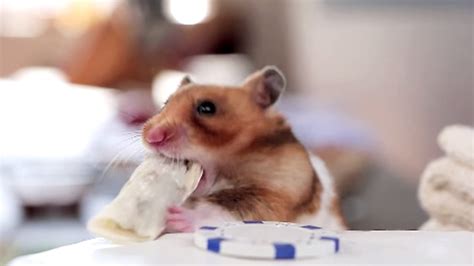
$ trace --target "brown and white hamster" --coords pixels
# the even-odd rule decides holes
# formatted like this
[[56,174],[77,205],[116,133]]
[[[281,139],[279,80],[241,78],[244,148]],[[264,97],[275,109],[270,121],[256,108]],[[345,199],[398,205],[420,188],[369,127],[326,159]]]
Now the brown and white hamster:
[[345,229],[345,224],[340,209],[338,197],[333,189],[332,178],[321,160],[307,151],[294,136],[290,127],[282,116],[272,108],[286,87],[285,78],[276,67],[268,66],[248,77],[241,86],[230,87],[224,86],[195,84],[188,77],[184,78],[179,88],[170,98],[162,110],[145,124],[143,130],[143,139],[146,146],[162,155],[182,161],[186,160],[195,161],[203,166],[204,174],[196,190],[183,206],[169,206],[167,218],[167,232],[190,232],[202,225],[218,224],[225,221],[248,220],[266,220],[308,223],[332,229]]

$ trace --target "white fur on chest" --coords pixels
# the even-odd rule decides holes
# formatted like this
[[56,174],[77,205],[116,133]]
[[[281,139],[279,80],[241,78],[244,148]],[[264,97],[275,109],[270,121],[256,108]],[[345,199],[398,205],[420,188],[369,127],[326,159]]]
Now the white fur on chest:
[[338,230],[342,230],[346,228],[342,223],[340,218],[334,212],[333,207],[333,203],[337,195],[334,190],[333,179],[332,175],[329,172],[324,162],[320,158],[313,154],[309,153],[311,163],[320,180],[322,187],[321,200],[319,209],[316,213],[308,215],[304,215],[299,217],[296,222],[300,223],[316,225],[327,229]]

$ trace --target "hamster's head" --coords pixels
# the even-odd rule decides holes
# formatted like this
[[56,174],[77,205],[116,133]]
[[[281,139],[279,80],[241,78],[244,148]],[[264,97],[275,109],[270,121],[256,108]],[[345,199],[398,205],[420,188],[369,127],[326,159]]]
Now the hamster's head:
[[240,86],[230,87],[211,85],[194,84],[188,77],[184,78],[176,92],[171,96],[161,111],[145,123],[142,136],[146,147],[164,156],[182,161],[195,161],[203,166],[204,174],[195,194],[202,195],[207,194],[214,183],[217,176],[239,152],[251,150],[252,141],[260,135],[271,129],[274,124],[281,124],[281,118],[272,111],[271,107],[278,99],[284,90],[286,85],[285,78],[276,67],[268,66],[250,75]]

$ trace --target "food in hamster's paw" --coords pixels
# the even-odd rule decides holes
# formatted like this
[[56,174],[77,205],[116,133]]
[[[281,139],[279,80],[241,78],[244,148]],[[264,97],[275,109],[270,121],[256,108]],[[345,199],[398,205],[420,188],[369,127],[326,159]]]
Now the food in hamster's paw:
[[107,238],[116,242],[131,242],[152,240],[159,236],[166,227],[168,207],[171,206],[182,204],[196,188],[202,175],[202,169],[199,164],[186,162],[179,163],[173,162],[169,159],[158,156],[153,156],[147,158],[134,172],[129,180],[124,186],[116,198],[109,204],[96,216],[91,219],[88,224],[88,229],[95,234]]

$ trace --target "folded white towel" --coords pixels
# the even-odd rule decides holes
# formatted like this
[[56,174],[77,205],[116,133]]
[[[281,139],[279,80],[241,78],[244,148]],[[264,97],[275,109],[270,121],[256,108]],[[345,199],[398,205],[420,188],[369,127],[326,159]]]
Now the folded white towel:
[[446,157],[431,162],[423,173],[419,189],[419,197],[422,207],[429,213],[431,217],[436,219],[445,224],[453,224],[469,230],[474,230],[474,176],[474,169],[466,166],[448,158]]
[[444,224],[433,218],[431,218],[426,222],[419,228],[420,230],[435,231],[459,231],[466,230],[461,227],[456,225],[448,224]]
[[443,151],[445,151],[450,158],[468,166],[474,168],[474,129],[471,127],[459,125],[453,125],[449,126],[442,130],[438,137],[438,143]]

